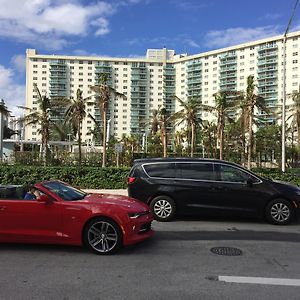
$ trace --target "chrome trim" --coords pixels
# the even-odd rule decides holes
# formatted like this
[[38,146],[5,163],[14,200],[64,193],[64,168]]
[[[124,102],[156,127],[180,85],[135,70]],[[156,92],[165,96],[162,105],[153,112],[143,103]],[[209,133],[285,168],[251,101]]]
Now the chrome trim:
[[[234,184],[247,185],[247,183],[238,182],[222,181],[210,180],[192,179],[188,179],[175,177],[170,178],[166,177],[154,177],[149,175],[146,171],[144,167],[145,165],[162,164],[169,163],[171,162],[154,162],[152,163],[147,163],[141,164],[141,166],[144,172],[148,178],[168,180],[191,181],[200,182],[227,183]],[[250,175],[258,180],[259,181],[252,184],[254,185],[261,184],[263,181],[261,179],[254,175],[250,173],[246,170],[234,165],[226,164],[218,162],[209,162],[207,163],[229,166],[235,168]],[[188,163],[192,163],[187,161],[186,162],[182,161],[178,162],[172,162],[172,163],[177,164]],[[208,162],[195,162],[196,164],[201,163],[206,163]]]

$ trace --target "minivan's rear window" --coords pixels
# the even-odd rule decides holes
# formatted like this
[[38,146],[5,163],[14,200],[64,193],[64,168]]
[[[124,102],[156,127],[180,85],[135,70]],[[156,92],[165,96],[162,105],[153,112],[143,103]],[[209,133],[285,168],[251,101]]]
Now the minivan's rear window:
[[177,167],[179,174],[181,174],[181,178],[185,179],[202,180],[214,180],[214,176],[213,165],[212,163],[179,163],[178,162]]
[[158,164],[147,164],[143,165],[144,168],[146,172],[150,177],[169,178],[175,178],[175,163],[160,163]]

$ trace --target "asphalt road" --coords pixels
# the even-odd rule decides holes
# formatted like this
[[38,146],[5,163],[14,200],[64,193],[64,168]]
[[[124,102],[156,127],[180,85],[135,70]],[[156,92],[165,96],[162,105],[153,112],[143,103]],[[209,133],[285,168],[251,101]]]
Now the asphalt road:
[[[111,256],[94,255],[79,247],[0,244],[0,299],[245,299],[300,299],[300,286],[285,286],[287,279],[300,279],[300,222],[287,226],[274,226],[257,221],[223,220],[219,219],[195,220],[188,219],[165,223],[153,222],[153,228],[157,231],[153,238],[140,244],[123,249],[118,254]],[[242,251],[242,255],[236,256],[217,255],[210,251],[215,247],[235,247]],[[246,282],[259,276],[258,283],[235,283],[223,281],[223,276],[230,280],[242,277]],[[275,286],[273,278],[280,279]],[[263,283],[271,278],[271,284]]]

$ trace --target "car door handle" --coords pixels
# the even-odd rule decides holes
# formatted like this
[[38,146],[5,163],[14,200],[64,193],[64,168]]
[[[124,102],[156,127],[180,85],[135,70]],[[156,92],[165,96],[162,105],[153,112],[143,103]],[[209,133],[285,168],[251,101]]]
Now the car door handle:
[[222,191],[220,190],[225,190],[225,188],[220,186],[211,185],[210,188],[211,190]]
[[0,211],[4,211],[7,207],[5,206],[1,206],[0,209]]

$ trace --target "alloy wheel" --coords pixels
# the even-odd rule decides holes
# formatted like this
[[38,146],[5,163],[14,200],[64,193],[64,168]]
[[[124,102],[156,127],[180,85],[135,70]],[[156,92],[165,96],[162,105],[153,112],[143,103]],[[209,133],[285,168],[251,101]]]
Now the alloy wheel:
[[161,199],[162,200],[159,200],[154,204],[153,209],[154,213],[159,217],[165,219],[163,218],[167,218],[171,215],[172,211],[172,206],[167,200]]
[[273,205],[271,208],[270,213],[273,219],[277,222],[286,222],[289,218],[291,213],[289,207],[283,203],[279,202],[274,204]]
[[89,245],[96,251],[102,253],[108,253],[112,251],[116,246],[118,242],[118,233],[116,229],[113,225],[106,221],[100,221],[91,225],[89,229],[87,234],[88,240]]

